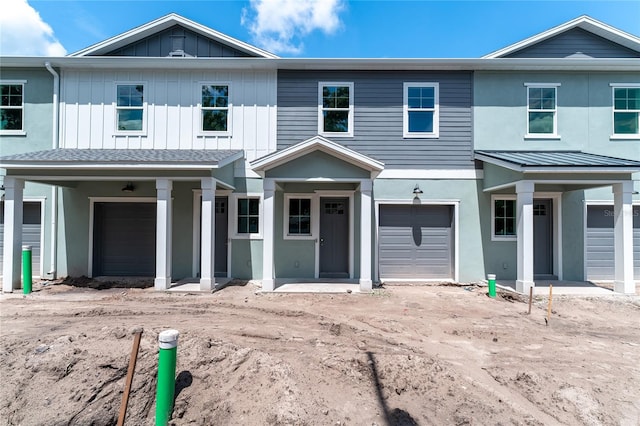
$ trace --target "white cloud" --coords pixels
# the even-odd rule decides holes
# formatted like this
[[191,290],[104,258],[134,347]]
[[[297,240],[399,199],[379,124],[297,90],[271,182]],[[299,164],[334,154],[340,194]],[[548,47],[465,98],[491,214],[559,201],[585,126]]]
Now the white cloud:
[[24,0],[3,0],[3,6],[0,15],[0,54],[4,55],[27,56],[64,56],[66,51],[60,42],[56,39],[50,26],[44,22],[37,11]]
[[332,34],[340,28],[341,22],[338,15],[344,8],[343,0],[250,0],[250,7],[244,9],[241,23],[248,28],[254,38],[254,43],[267,50],[277,53],[283,53],[300,54],[303,49],[303,38],[315,30],[319,30],[327,34]]

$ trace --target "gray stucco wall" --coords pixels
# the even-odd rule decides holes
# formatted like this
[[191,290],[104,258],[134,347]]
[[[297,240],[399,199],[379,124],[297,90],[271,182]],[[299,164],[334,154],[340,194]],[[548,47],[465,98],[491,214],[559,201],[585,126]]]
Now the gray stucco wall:
[[[333,138],[334,141],[369,156],[384,162],[387,169],[396,168],[473,169],[474,165],[472,158],[472,138],[471,111],[472,81],[470,72],[454,72],[440,73],[436,72],[374,71],[301,71],[281,70],[278,74],[278,149],[282,149],[318,134],[318,85],[319,81],[354,82],[354,136],[350,138]],[[439,139],[425,139],[403,138],[403,82],[439,82],[440,122]]]

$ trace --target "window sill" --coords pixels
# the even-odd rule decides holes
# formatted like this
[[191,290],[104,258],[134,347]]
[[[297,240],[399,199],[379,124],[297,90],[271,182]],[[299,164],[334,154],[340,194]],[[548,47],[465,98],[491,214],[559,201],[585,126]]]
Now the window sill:
[[560,135],[552,134],[547,135],[545,134],[525,134],[524,137],[525,140],[561,140],[561,136]]
[[230,237],[231,239],[244,240],[262,240],[263,238],[262,234],[235,234]]
[[517,240],[517,236],[498,236],[492,235],[491,241],[503,242],[516,242]]
[[0,135],[5,136],[25,136],[27,135],[26,131],[20,130],[2,130],[1,132],[0,130]]
[[319,135],[324,137],[333,138],[352,138],[354,137],[353,133],[335,133],[319,132]]
[[402,138],[409,139],[437,139],[439,138],[439,134],[427,133],[404,133]]
[[311,235],[291,235],[285,234],[287,235],[283,235],[283,239],[285,240],[302,241],[313,241],[317,238]]
[[610,140],[629,140],[636,141],[640,140],[640,134],[634,135],[629,135],[615,134],[610,136]]
[[232,135],[230,131],[201,131],[197,133],[197,137],[201,138],[210,137],[229,137]]
[[122,131],[124,132],[117,132],[113,134],[113,137],[130,136],[139,136],[146,137],[148,133],[144,132],[134,131],[126,132]]

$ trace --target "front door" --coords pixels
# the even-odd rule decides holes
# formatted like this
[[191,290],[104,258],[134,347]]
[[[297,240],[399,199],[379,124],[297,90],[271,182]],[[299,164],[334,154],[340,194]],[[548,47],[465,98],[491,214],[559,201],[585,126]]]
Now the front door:
[[553,222],[552,199],[535,199],[533,203],[534,250],[534,275],[540,276],[553,275]]
[[[228,197],[215,197],[215,235],[214,254],[215,258],[214,273],[214,277],[227,277],[228,227]],[[198,262],[198,268],[200,268],[201,262],[201,252]],[[202,216],[202,208],[200,211],[200,216]],[[200,197],[200,201],[202,204],[202,197]],[[197,276],[201,276],[199,272]]]
[[216,197],[215,202],[215,255],[214,276],[217,277],[227,277],[227,255],[228,251],[227,247],[228,243],[228,197]]
[[319,276],[322,278],[349,278],[349,198],[320,198],[320,224],[319,257]]

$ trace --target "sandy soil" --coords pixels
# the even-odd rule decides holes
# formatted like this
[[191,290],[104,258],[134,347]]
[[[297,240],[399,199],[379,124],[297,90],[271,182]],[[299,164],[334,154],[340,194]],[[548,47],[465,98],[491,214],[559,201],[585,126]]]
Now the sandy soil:
[[158,332],[171,327],[180,330],[175,404],[172,425],[422,425],[640,425],[640,296],[554,297],[552,320],[545,326],[546,298],[535,299],[530,316],[525,302],[503,292],[493,301],[482,287],[398,286],[378,289],[372,294],[260,294],[252,283],[229,286],[213,294],[156,293],[151,289],[96,289],[58,285],[39,288],[31,296],[2,295],[0,305],[2,390],[0,394],[0,425],[112,425],[116,423],[133,339],[131,330],[140,325],[144,328],[126,424],[150,425],[154,423]]

